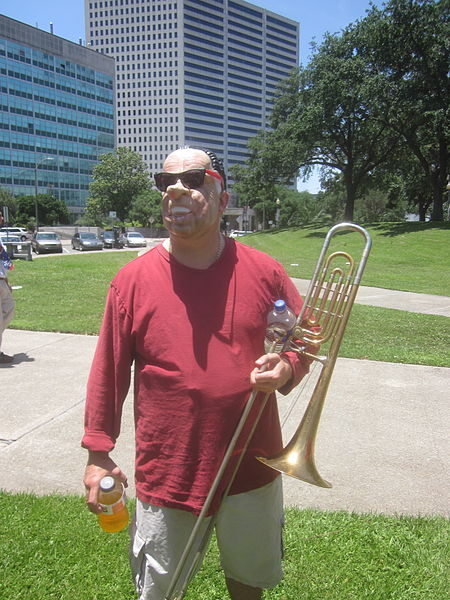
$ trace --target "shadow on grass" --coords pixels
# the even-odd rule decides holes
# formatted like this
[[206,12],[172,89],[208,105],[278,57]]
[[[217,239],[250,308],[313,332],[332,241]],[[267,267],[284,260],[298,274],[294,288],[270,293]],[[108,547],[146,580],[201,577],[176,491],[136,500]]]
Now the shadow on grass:
[[[431,229],[450,230],[450,221],[442,222],[391,222],[357,223],[364,227],[377,232],[380,236],[392,237],[405,234],[431,230]],[[269,233],[273,235],[287,232],[304,231],[309,231],[304,238],[315,238],[324,239],[328,231],[334,224],[313,224],[292,228],[287,227],[273,230],[265,230],[257,233]],[[352,230],[337,232],[337,235],[347,235],[352,233]]]
[[[327,233],[328,229],[332,227],[332,224],[320,223],[315,223],[311,224],[292,227],[283,227],[271,229],[262,230],[254,233],[251,235],[260,234],[265,234],[276,235],[286,233],[295,233],[300,231],[303,232],[310,230],[312,231],[305,236],[306,237],[326,238],[325,237]],[[324,229],[324,231],[316,231],[320,229]]]
[[377,230],[381,236],[395,237],[394,236],[417,232],[426,231],[433,229],[450,230],[450,222],[403,222],[381,223],[372,223],[367,226],[373,230]]

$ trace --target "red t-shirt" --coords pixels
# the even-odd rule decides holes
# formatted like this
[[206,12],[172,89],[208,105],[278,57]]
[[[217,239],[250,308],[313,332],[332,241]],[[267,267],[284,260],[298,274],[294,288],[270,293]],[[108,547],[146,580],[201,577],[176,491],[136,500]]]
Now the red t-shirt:
[[[204,270],[189,268],[179,263],[160,245],[123,267],[111,283],[103,322],[88,382],[83,446],[94,451],[111,451],[119,435],[122,405],[129,389],[131,366],[135,362],[134,395],[136,438],[136,492],[141,501],[199,513],[251,390],[248,378],[256,359],[265,353],[263,345],[267,315],[276,299],[281,298],[298,314],[302,299],[280,264],[268,256],[254,249],[228,239],[220,260]],[[282,444],[275,395],[271,395],[231,490],[232,495],[260,487],[274,479],[278,474],[255,459],[255,455],[271,456],[281,450]],[[308,371],[308,361],[291,353],[286,353],[295,373],[285,393]],[[249,421],[249,426],[262,398],[259,394]]]

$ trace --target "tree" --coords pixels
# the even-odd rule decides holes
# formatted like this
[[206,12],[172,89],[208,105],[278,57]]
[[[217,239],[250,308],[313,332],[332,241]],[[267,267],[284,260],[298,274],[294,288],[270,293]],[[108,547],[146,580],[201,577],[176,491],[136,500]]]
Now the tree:
[[[356,200],[374,189],[374,180],[382,170],[393,175],[401,173],[410,197],[419,199],[420,218],[424,220],[428,207],[432,203],[432,220],[442,220],[449,158],[449,112],[450,82],[448,76],[449,50],[448,37],[448,3],[443,0],[392,0],[381,9],[372,6],[366,18],[349,26],[339,35],[326,35],[320,46],[316,46],[310,63],[296,72],[280,86],[270,123],[272,130],[264,132],[251,142],[247,174],[237,173],[238,182],[248,189],[253,185],[255,190],[270,190],[275,183],[286,183],[300,173],[306,177],[313,168],[319,166],[328,185],[343,185],[345,196],[344,220],[352,220]],[[410,157],[421,169],[423,182],[417,179],[417,168]],[[413,173],[416,190],[413,194],[410,184]],[[335,197],[334,207],[338,210],[340,192]],[[370,199],[373,213],[376,204],[373,195]]]
[[86,212],[84,216],[81,220],[82,223],[86,223],[90,225],[95,226],[102,227],[105,219],[105,215],[107,211],[104,202],[100,198],[96,197],[88,197],[86,205]]
[[93,180],[89,187],[90,195],[88,202],[88,213],[94,215],[105,214],[109,211],[116,211],[119,221],[125,221],[130,211],[133,200],[138,194],[151,186],[146,165],[137,153],[126,147],[117,148],[116,153],[108,153],[101,156],[98,164],[93,169]]
[[279,191],[279,214],[278,227],[290,227],[316,223],[326,220],[327,216],[324,210],[324,206],[320,201],[316,195],[306,191],[299,192],[288,188],[281,189],[281,185]]
[[249,150],[249,157],[245,165],[239,164],[235,164],[231,169],[234,181],[233,192],[238,197],[238,204],[241,206],[247,205],[253,208],[257,205],[270,205],[277,198],[275,184],[276,179],[275,172],[271,170],[266,156],[266,160],[260,160],[266,148],[266,135],[263,131],[261,134],[249,140],[248,144]]
[[[442,220],[449,163],[450,126],[449,113],[450,82],[448,76],[449,54],[449,36],[448,3],[443,0],[392,0],[380,9],[373,5],[367,17],[358,25],[361,42],[361,53],[373,74],[371,93],[377,108],[379,119],[402,137],[406,150],[413,154],[425,181],[418,182],[419,190],[428,187],[428,194],[417,194],[420,199],[419,210],[420,219],[424,221],[428,206],[432,204],[431,220]],[[410,161],[407,161],[406,180],[410,171]]]
[[162,227],[161,200],[161,193],[157,190],[154,189],[150,190],[145,190],[137,195],[133,200],[129,215],[131,220],[140,222],[144,226],[152,225],[154,227]]
[[17,212],[15,217],[15,221],[26,225],[35,224],[35,208],[37,202],[39,225],[48,225],[65,224],[69,223],[69,215],[67,206],[64,201],[56,199],[50,194],[38,194],[38,196],[20,196],[16,198],[17,204]]
[[6,189],[0,187],[0,211],[5,205],[8,209],[9,215],[9,223],[15,223],[15,216],[17,212],[17,201],[15,197]]
[[394,133],[384,124],[373,118],[370,102],[368,79],[370,73],[363,58],[359,56],[358,41],[354,28],[348,27],[341,36],[327,35],[308,66],[300,69],[280,88],[280,95],[276,100],[271,119],[273,131],[260,136],[260,142],[250,160],[250,168],[259,171],[262,175],[275,177],[280,181],[293,180],[299,171],[306,176],[314,166],[319,166],[333,178],[342,179],[346,194],[345,219],[352,220],[355,200],[368,183],[371,173],[382,163],[387,160],[398,142],[398,134]]

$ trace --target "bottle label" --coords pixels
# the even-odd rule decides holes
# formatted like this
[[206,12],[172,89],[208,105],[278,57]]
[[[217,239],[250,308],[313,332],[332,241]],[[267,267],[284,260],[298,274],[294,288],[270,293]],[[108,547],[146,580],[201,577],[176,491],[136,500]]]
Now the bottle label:
[[104,504],[101,504],[102,512],[103,514],[112,515],[119,513],[125,506],[126,504],[126,498],[125,491],[117,501],[112,504],[108,505]]

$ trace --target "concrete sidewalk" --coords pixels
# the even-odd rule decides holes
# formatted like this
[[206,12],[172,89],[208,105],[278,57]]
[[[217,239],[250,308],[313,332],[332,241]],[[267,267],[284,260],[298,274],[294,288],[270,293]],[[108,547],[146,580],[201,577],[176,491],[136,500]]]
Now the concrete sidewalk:
[[[321,489],[285,476],[286,504],[335,510],[340,509],[358,512],[374,511],[390,514],[448,514],[450,486],[448,477],[450,449],[448,434],[448,404],[450,385],[450,369],[347,359],[338,359],[322,417],[316,447],[316,462],[321,475],[332,482],[333,489]],[[55,493],[83,494],[82,477],[87,453],[79,447],[83,424],[83,410],[86,380],[96,343],[94,336],[7,330],[4,335],[4,350],[16,356],[13,364],[0,366],[2,418],[0,422],[0,488],[9,491],[28,491],[40,494]],[[113,456],[133,480],[133,436],[132,399],[130,393],[126,403],[121,436]],[[289,407],[293,394],[280,398],[281,419],[290,411],[285,427],[286,441],[297,427],[313,384],[313,376],[302,393],[298,405],[292,411]],[[424,304],[424,298],[414,299],[434,315],[431,296]],[[445,302],[438,306],[439,314],[449,314]],[[413,295],[407,295],[407,307],[413,306]],[[397,302],[400,292],[392,292],[392,303]]]
[[[450,297],[401,291],[391,290],[365,286],[361,286],[358,291],[357,296],[356,303],[365,305],[369,305],[420,313],[439,315],[450,317]],[[293,281],[300,293],[304,296],[308,290],[309,280],[292,278]]]

